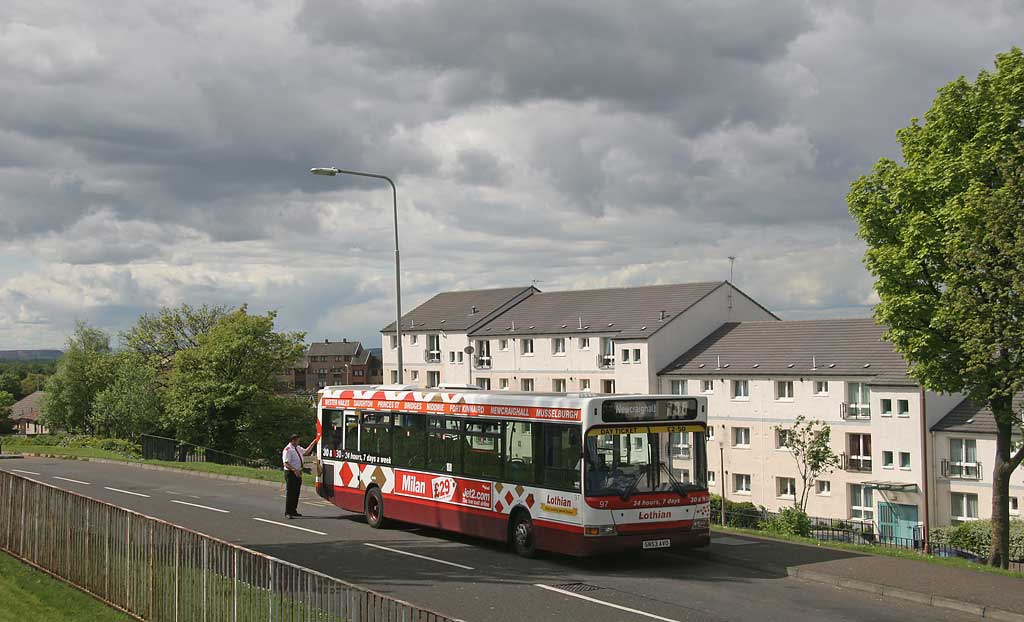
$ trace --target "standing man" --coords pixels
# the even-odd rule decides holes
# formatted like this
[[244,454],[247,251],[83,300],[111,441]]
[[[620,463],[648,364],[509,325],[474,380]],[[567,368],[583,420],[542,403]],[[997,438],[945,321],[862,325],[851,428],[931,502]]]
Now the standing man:
[[303,516],[297,511],[297,507],[302,481],[303,455],[309,455],[310,451],[314,446],[316,441],[312,442],[308,448],[304,448],[299,445],[299,435],[292,435],[289,442],[282,451],[282,460],[285,473],[286,489],[286,498],[285,515],[289,518]]

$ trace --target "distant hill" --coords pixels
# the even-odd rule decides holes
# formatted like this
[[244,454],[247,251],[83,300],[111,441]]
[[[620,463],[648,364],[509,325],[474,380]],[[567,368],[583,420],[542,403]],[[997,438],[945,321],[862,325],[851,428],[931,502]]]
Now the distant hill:
[[39,361],[54,360],[60,358],[64,352],[58,350],[0,350],[0,361]]

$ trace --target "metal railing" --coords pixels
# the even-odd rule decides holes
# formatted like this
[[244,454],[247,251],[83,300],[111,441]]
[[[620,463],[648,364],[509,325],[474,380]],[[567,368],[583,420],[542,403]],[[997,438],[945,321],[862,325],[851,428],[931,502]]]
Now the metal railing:
[[942,477],[949,479],[981,480],[983,467],[981,462],[958,462],[942,459],[940,470]]
[[480,369],[482,370],[491,369],[491,357],[488,355],[480,355],[473,358],[473,365],[475,369]]
[[238,620],[279,620],[347,622],[455,622],[450,618],[291,563],[240,547],[169,523],[0,470],[0,549],[84,590],[111,605],[146,621]]
[[871,418],[870,406],[867,404],[860,404],[844,402],[840,404],[840,418],[844,420],[865,420]]
[[140,437],[143,459],[178,462],[202,462],[258,468],[274,468],[267,460],[252,459],[170,438],[145,434]]
[[613,369],[615,366],[615,354],[597,354],[597,367],[600,369]]

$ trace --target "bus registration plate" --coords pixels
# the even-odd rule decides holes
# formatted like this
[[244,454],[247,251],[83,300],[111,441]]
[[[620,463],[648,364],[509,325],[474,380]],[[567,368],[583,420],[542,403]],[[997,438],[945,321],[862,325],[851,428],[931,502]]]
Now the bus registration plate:
[[648,549],[667,548],[671,546],[671,540],[666,538],[667,539],[645,540],[642,543],[642,549]]

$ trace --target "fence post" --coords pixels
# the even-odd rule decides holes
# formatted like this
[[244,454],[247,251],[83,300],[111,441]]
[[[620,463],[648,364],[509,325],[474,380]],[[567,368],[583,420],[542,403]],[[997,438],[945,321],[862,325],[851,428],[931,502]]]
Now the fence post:
[[273,612],[274,590],[274,563],[271,559],[269,562],[268,581],[268,618],[269,622],[273,622],[274,620]]
[[104,598],[111,599],[110,586],[110,512],[109,508],[105,512],[105,545],[104,568]]
[[234,622],[238,622],[238,585],[239,563],[239,556],[238,549],[233,549],[233,614],[232,618]]
[[131,561],[132,557],[131,550],[131,513],[126,513],[126,571],[125,576],[126,602],[126,609],[131,610]]
[[204,538],[202,549],[202,618],[203,622],[206,622],[207,618],[207,593],[208,563],[208,541]]
[[174,568],[174,621],[178,622],[179,618],[180,600],[180,568],[181,546],[181,532],[176,530],[176,534]]
[[149,613],[149,619],[153,618],[155,595],[154,591],[155,573],[155,554],[154,531],[154,522],[149,522],[149,577],[149,605],[148,609]]

